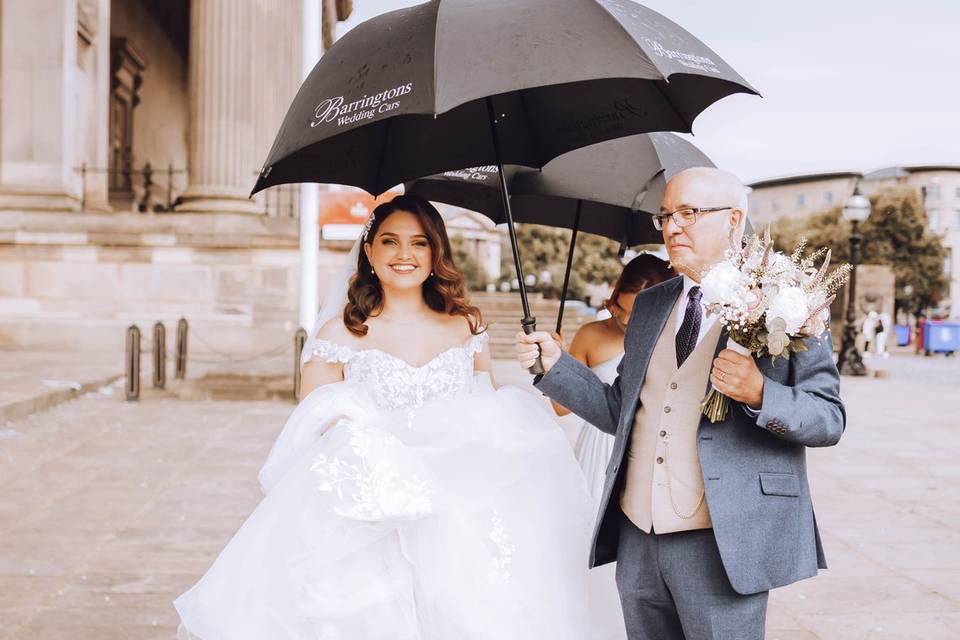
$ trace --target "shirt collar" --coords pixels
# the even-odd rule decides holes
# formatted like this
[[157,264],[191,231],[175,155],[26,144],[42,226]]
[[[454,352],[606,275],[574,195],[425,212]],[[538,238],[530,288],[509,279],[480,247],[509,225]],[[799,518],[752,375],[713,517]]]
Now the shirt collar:
[[683,284],[682,299],[686,300],[689,299],[689,293],[691,289],[695,286],[699,286],[700,285],[687,275],[683,273]]

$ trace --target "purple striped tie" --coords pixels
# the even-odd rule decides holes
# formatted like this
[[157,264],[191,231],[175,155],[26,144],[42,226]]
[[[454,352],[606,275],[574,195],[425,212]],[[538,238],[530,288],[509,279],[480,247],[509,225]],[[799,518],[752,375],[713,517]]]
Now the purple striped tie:
[[676,336],[676,349],[677,363],[678,369],[694,350],[697,344],[702,319],[701,298],[700,286],[695,286],[690,289],[688,296],[689,297],[682,324]]

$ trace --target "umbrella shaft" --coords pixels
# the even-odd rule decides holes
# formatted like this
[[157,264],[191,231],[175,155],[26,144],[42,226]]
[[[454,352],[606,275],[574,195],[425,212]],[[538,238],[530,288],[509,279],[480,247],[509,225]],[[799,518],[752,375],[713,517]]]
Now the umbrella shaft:
[[527,296],[513,217],[508,194],[508,190],[504,174],[499,138],[497,130],[497,120],[491,97],[487,97],[486,101],[493,145],[497,162],[502,204],[505,214],[517,276],[523,312],[523,325],[528,324],[533,319],[530,312]]
[[559,308],[556,329],[557,334],[561,332],[565,304],[571,272],[581,214],[583,200],[578,200],[567,259],[566,267]]
[[[521,323],[524,332],[528,335],[536,330],[536,319],[531,315],[527,297],[518,245],[503,167],[502,157],[497,128],[497,120],[493,106],[492,97],[487,97],[486,101],[489,121],[498,170],[502,203],[506,218],[511,245],[518,281],[518,285],[523,312]],[[538,357],[534,363],[528,370],[531,374],[538,375],[544,373],[542,360]]]

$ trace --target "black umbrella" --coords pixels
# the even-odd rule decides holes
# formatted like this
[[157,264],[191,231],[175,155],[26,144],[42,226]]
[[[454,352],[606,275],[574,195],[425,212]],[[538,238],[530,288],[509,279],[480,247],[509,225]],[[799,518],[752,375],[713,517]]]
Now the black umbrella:
[[[627,246],[662,243],[662,234],[653,227],[651,215],[659,211],[666,182],[682,170],[695,166],[714,167],[713,162],[691,143],[672,133],[651,133],[611,140],[572,151],[551,161],[541,170],[510,166],[503,168],[509,185],[511,210],[514,222],[539,224],[572,229],[557,326],[560,331],[577,235],[580,230],[607,237],[621,242],[621,253]],[[508,221],[500,198],[497,166],[486,166],[446,172],[406,183],[406,191],[434,201],[455,205],[482,213],[498,224]]]
[[[758,93],[710,49],[679,26],[647,8],[626,0],[566,0],[559,11],[555,0],[436,0],[384,14],[355,27],[325,54],[302,85],[287,114],[253,191],[293,181],[351,184],[376,195],[403,181],[460,167],[505,163],[537,167],[568,151],[604,140],[651,131],[690,131],[693,119],[710,104],[732,93]],[[500,185],[518,274],[522,274],[503,174]],[[524,331],[534,329],[521,277]]]

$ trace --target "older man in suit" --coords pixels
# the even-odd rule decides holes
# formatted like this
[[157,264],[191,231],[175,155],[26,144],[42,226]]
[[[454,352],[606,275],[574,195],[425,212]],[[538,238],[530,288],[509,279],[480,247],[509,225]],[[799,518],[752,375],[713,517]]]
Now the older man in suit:
[[[655,217],[672,262],[683,275],[640,293],[634,305],[616,381],[604,385],[589,369],[567,354],[547,332],[517,335],[516,351],[519,362],[528,367],[539,352],[546,372],[534,380],[537,389],[616,438],[594,536],[591,567],[617,560],[617,581],[630,640],[748,640],[763,638],[768,590],[812,576],[826,566],[810,496],[806,468],[805,447],[835,445],[845,429],[845,416],[829,333],[806,340],[807,350],[775,363],[726,349],[726,331],[704,310],[698,285],[702,271],[723,259],[731,237],[741,239],[747,212],[746,189],[736,177],[719,169],[695,168],[678,174],[667,184],[660,215]],[[711,383],[732,400],[727,419],[714,424],[701,415],[700,403]]]

